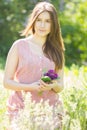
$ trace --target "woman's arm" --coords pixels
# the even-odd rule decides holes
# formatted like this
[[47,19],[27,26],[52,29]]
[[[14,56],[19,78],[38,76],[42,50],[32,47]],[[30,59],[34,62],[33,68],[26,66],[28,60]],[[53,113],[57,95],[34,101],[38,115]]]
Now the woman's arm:
[[37,82],[30,84],[19,83],[15,81],[14,80],[15,73],[18,65],[18,53],[17,44],[13,44],[13,45],[10,50],[8,54],[6,62],[5,71],[3,83],[5,88],[17,91],[23,90],[28,91],[38,90],[39,87],[38,82]]

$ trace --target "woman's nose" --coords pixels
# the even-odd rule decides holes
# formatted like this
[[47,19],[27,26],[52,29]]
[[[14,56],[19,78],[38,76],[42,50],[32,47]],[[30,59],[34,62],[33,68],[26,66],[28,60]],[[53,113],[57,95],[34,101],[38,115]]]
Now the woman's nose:
[[45,22],[41,22],[41,27],[45,27]]

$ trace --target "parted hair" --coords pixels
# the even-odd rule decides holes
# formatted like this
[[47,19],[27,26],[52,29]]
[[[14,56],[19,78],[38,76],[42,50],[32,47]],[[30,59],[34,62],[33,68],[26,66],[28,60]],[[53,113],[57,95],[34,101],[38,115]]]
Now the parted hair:
[[51,3],[47,2],[38,2],[40,3],[36,4],[35,8],[33,10],[29,19],[29,21],[25,29],[23,30],[22,35],[26,36],[26,37],[32,32],[34,35],[35,31],[34,26],[35,22],[38,17],[42,12],[46,11],[50,14],[51,22],[51,30],[47,37],[45,44],[43,46],[43,51],[46,56],[55,63],[55,68],[57,69],[61,69],[63,67],[64,61],[64,45],[61,33],[60,25],[59,23],[58,16],[57,12],[55,8]]

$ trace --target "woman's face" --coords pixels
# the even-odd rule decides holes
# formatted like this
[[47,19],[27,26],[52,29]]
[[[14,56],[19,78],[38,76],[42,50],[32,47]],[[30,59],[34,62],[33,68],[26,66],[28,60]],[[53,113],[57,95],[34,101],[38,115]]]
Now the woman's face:
[[50,33],[51,29],[51,21],[50,14],[46,11],[45,11],[41,13],[37,18],[35,22],[34,28],[35,30],[35,34],[42,37],[45,37]]

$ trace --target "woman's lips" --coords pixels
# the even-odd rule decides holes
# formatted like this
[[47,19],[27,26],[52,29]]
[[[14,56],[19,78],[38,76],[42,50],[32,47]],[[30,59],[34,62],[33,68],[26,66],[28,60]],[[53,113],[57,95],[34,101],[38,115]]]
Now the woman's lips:
[[44,32],[47,30],[38,29],[40,30],[38,31]]

